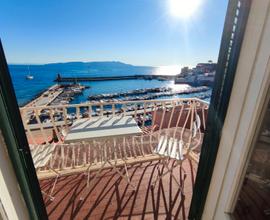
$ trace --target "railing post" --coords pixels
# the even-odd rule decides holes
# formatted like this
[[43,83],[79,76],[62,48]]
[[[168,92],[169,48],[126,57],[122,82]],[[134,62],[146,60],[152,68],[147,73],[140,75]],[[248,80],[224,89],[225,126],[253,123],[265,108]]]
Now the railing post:
[[50,109],[49,112],[50,112],[50,116],[53,127],[53,129],[58,139],[59,142],[61,139],[58,132],[54,119],[53,112],[52,114],[52,109]]
[[159,135],[160,135],[162,128],[164,120],[164,119],[166,112],[166,106],[164,101],[162,104],[163,113],[162,114],[161,123],[160,121]]
[[153,114],[152,116],[152,127],[154,124],[153,123],[155,123],[156,117],[157,105],[156,101],[154,104],[154,110],[152,114]]
[[175,104],[174,100],[173,102],[172,100],[172,108],[170,117],[168,125],[168,130],[170,128],[173,116],[174,116]]
[[122,104],[122,108],[123,112],[122,114],[125,116],[126,116],[126,104]]
[[30,134],[29,135],[29,136],[35,145],[37,144],[35,139],[31,131],[31,129],[29,129],[29,127],[27,123],[25,113],[26,115],[26,111],[25,111],[21,109],[20,108],[20,112],[22,119],[23,123],[26,133]]
[[[190,108],[189,113],[191,113],[190,120],[190,129],[189,127],[190,132],[189,139],[187,145],[187,154],[189,153],[192,139],[193,134],[194,120],[194,110],[195,106],[194,103],[195,103],[194,101],[190,101]],[[187,121],[189,117],[190,116],[187,116]]]
[[147,106],[145,102],[143,104],[144,111],[143,116],[142,128],[146,127],[145,126],[146,116],[146,106]]
[[92,117],[92,105],[90,103],[88,106],[88,116],[90,120]]
[[39,110],[35,109],[34,113],[37,121],[40,126],[40,128],[43,138],[47,145],[49,141],[48,142],[48,138],[45,133],[44,130],[43,126],[40,120],[38,111]]
[[115,104],[113,102],[112,107],[112,116],[115,116]]
[[137,114],[138,106],[139,105],[135,104],[135,108],[134,117],[137,122]]
[[67,108],[65,107],[63,107],[63,114],[65,126],[67,129],[68,124],[67,119]]
[[80,107],[77,106],[76,109],[76,118],[79,119],[80,117]]
[[100,103],[100,117],[104,116],[103,115],[104,108],[103,103]]
[[[182,102],[180,102],[179,106],[180,110],[179,108],[179,113],[176,124],[175,129],[173,136],[173,138],[175,138],[177,130],[178,130],[178,128],[182,115],[184,108],[184,103]],[[184,129],[183,127],[182,130]]]

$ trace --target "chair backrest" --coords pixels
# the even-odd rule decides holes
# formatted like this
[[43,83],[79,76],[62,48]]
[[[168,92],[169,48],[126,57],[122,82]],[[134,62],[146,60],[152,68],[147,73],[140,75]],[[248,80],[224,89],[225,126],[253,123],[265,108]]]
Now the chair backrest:
[[195,138],[197,134],[197,130],[198,132],[201,126],[201,120],[198,114],[196,112],[195,117],[195,119],[193,123],[192,132],[192,137]]
[[166,136],[161,136],[158,145],[154,150],[154,154],[155,153],[161,156],[166,157],[172,158],[178,160],[182,160],[184,159],[183,152],[183,146],[184,144],[182,140],[178,140],[178,139]]
[[38,145],[33,148],[31,152],[35,168],[38,169],[46,166],[51,158],[54,152],[56,145],[55,143],[51,143],[53,144]]

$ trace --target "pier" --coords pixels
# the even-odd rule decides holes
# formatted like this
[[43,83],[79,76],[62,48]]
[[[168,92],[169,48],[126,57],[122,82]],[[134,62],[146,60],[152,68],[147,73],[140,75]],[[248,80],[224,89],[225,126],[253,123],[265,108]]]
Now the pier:
[[63,85],[59,85],[55,84],[42,92],[31,101],[24,106],[25,107],[44,106],[52,105],[67,104],[75,97],[73,96],[79,95],[83,93],[83,90],[87,88],[86,86],[78,85],[79,84]]
[[57,82],[78,82],[97,81],[104,81],[123,80],[132,80],[136,79],[151,80],[155,80],[153,79],[165,81],[168,80],[173,80],[175,79],[175,75],[139,75],[121,76],[115,76],[97,77],[79,77],[81,76],[75,77],[62,77],[59,73],[54,81]]
[[43,106],[44,106],[48,105],[56,99],[63,91],[63,90],[59,85],[55,84],[42,92],[32,100],[23,107]]

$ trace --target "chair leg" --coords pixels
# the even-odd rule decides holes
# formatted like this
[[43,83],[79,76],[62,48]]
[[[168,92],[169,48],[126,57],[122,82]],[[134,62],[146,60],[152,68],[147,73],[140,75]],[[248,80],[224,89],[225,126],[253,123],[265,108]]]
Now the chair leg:
[[[93,180],[91,181],[93,182],[98,178],[100,174],[107,162],[104,162],[95,175]],[[88,189],[90,186],[90,172],[88,172],[88,180],[89,182],[87,183]]]
[[50,192],[50,196],[49,194],[51,200],[54,200],[54,197],[52,197],[53,192],[58,179],[59,175],[57,175],[54,182],[53,186]]
[[44,192],[46,191],[41,191],[43,194],[49,197],[51,201],[53,201],[55,197],[52,196],[53,193],[58,179],[61,174],[54,169],[53,168],[49,168],[50,170],[57,174],[57,176],[56,176],[52,187],[49,193]]
[[165,174],[162,175],[164,176],[168,173],[170,173],[172,177],[176,183],[179,187],[181,190],[182,188],[182,187],[180,183],[179,183],[177,179],[173,173],[173,169],[177,167],[177,166],[182,164],[178,163],[170,168],[169,167],[168,163],[165,164],[167,171]]
[[113,167],[114,171],[118,173],[129,185],[131,185],[134,190],[136,190],[136,187],[131,183],[128,172],[127,168],[126,163],[124,164],[125,174],[125,175],[120,172],[118,168],[109,161],[107,162]]
[[160,178],[159,177],[161,172],[158,166],[157,170],[158,168],[158,175],[156,176],[155,181],[151,184],[151,188],[154,189],[156,185],[156,183]]
[[84,173],[85,177],[87,174],[87,187],[89,187],[90,177],[90,169],[92,165],[92,162],[87,168],[85,172]]
[[87,174],[87,188],[89,188],[90,182],[90,176],[91,172],[90,174],[90,169],[88,169]]
[[42,190],[41,189],[41,193],[45,195],[46,196],[48,196],[51,201],[53,201],[55,197],[53,197],[49,194]]
[[136,188],[131,182],[128,171],[126,163],[125,163],[124,167],[125,165],[125,172],[127,177],[128,183],[132,186],[135,191],[136,189]]
[[[180,183],[179,183],[177,179],[173,173],[173,169],[179,165],[181,165],[181,163],[178,163],[170,168],[168,164],[169,164],[169,159],[163,159],[162,162],[162,163],[164,166],[164,167],[167,171],[164,173],[160,174],[160,171],[159,174],[154,182],[154,184],[152,184],[152,187],[155,188],[156,184],[156,182],[163,178],[163,177],[169,173],[170,173],[172,177],[177,184],[180,189],[182,189],[182,187]],[[164,161],[166,160],[166,162]]]
[[[151,184],[151,187],[154,188],[155,188],[157,181],[159,181],[161,179],[162,173],[161,175],[161,171],[159,167],[160,166],[157,167],[158,171],[158,175],[157,175],[155,180],[154,183]],[[165,158],[160,159],[162,160],[162,163],[164,167],[165,165]]]
[[[91,165],[87,168],[86,173],[87,171],[87,182],[85,190],[84,189],[82,194],[85,194],[84,190],[85,192],[86,188],[88,192],[90,189],[89,190],[90,186],[90,177],[91,172],[90,169]],[[95,182],[95,181],[99,176],[100,174],[107,162],[104,162],[100,168],[99,168],[97,172],[94,176],[93,180],[91,182]],[[84,197],[80,197],[80,200],[84,200]]]

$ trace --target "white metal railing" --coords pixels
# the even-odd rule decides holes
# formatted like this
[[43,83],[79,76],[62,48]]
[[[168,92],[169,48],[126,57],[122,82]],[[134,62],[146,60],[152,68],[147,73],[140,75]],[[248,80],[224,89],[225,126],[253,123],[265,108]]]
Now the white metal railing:
[[[73,168],[87,167],[91,162],[95,165],[102,161],[104,155],[110,155],[110,152],[103,151],[101,142],[93,140],[87,143],[81,143],[67,144],[63,143],[64,137],[64,133],[67,132],[71,124],[76,120],[80,118],[91,118],[109,115],[129,115],[135,118],[136,121],[143,131],[143,135],[137,136],[108,139],[106,144],[110,146],[109,150],[116,150],[117,154],[113,156],[113,160],[146,157],[146,155],[151,155],[153,149],[157,143],[158,138],[162,133],[184,141],[186,150],[192,153],[200,148],[206,124],[206,119],[208,108],[208,103],[196,98],[185,99],[177,98],[178,99],[154,100],[126,101],[89,103],[68,105],[50,106],[26,107],[20,108],[21,113],[25,129],[29,143],[34,146],[40,144],[47,144],[53,141],[58,143],[55,153],[50,165],[59,170],[66,170]],[[100,154],[94,158],[93,154]]]
[[[165,128],[176,127],[188,127],[193,125],[188,125],[187,121],[183,125],[181,121],[190,119],[188,118],[193,116],[198,112],[202,122],[203,128],[205,128],[205,118],[208,107],[208,103],[198,99],[193,98],[191,99],[180,99],[158,100],[152,100],[108,102],[102,102],[87,104],[77,104],[69,105],[49,106],[27,107],[20,108],[21,113],[25,129],[28,136],[29,142],[33,144],[48,143],[52,137],[45,130],[53,130],[57,138],[61,139],[60,131],[68,128],[73,121],[79,118],[86,118],[99,117],[105,115],[130,115],[134,117],[142,129],[151,126],[158,125],[160,130]],[[176,116],[175,113],[177,108],[181,110],[178,115],[179,122],[173,124],[173,120]],[[33,134],[36,131],[40,131],[38,136]],[[166,113],[171,112],[169,119]],[[185,116],[187,112],[187,118]]]

